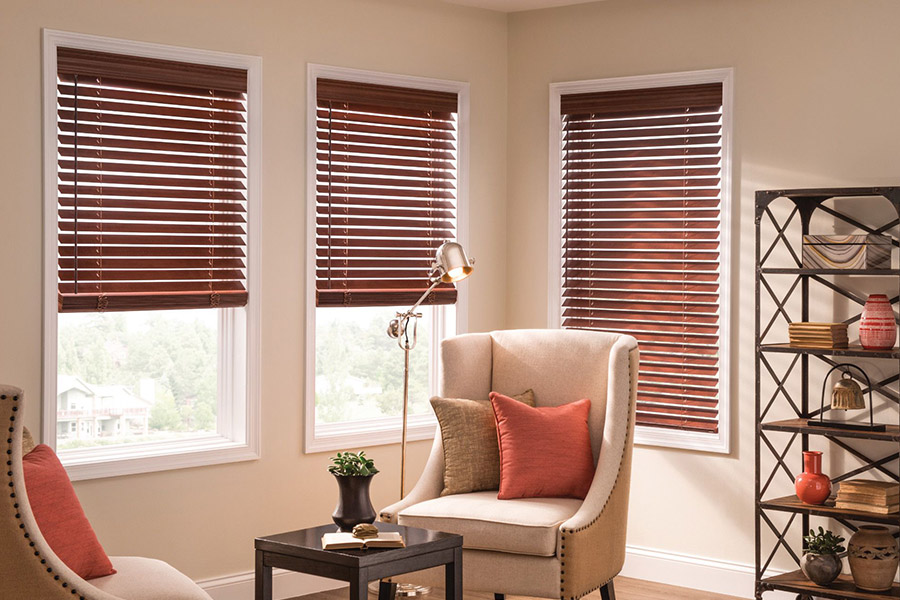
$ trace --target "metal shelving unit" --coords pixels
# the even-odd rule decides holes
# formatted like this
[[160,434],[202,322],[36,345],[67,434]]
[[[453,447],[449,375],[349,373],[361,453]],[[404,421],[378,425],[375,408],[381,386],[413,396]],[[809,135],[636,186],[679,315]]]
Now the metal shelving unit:
[[[857,346],[829,349],[797,348],[784,343],[768,343],[778,333],[777,322],[810,321],[810,286],[814,283],[862,310],[866,298],[841,281],[834,281],[832,276],[894,277],[899,291],[889,299],[895,307],[900,301],[900,269],[806,269],[791,242],[798,245],[801,240],[788,240],[787,229],[798,217],[802,235],[809,234],[813,215],[823,213],[862,232],[890,235],[886,232],[900,224],[900,187],[769,190],[756,192],[755,216],[756,232],[756,330],[755,415],[756,433],[755,456],[755,494],[756,600],[761,600],[765,591],[777,590],[796,593],[798,600],[810,600],[814,597],[855,600],[900,599],[900,587],[896,583],[890,592],[875,593],[858,590],[848,576],[842,576],[828,588],[813,585],[798,569],[803,542],[794,525],[798,518],[802,531],[808,531],[812,518],[830,519],[853,532],[859,523],[876,523],[900,528],[900,514],[886,515],[834,508],[833,499],[822,506],[806,505],[793,495],[777,497],[773,491],[773,482],[784,484],[786,477],[792,483],[797,472],[790,467],[799,464],[800,451],[808,450],[811,437],[827,440],[830,453],[843,452],[854,457],[862,465],[830,477],[835,484],[874,471],[900,482],[900,394],[889,387],[900,381],[900,349],[873,351]],[[882,361],[889,376],[872,383],[872,392],[895,408],[898,425],[888,425],[884,432],[853,431],[814,426],[806,421],[821,414],[818,402],[811,403],[811,388],[817,393],[822,381],[810,381],[811,361],[834,367],[843,357]],[[892,205],[896,217],[875,226],[869,225],[824,203],[833,198],[863,198],[882,197]],[[796,562],[797,569],[786,573],[774,571],[771,563],[780,549]],[[770,205],[780,198],[790,203],[788,216],[780,222]],[[777,402],[792,414],[792,419],[774,419],[768,415]],[[776,305],[772,314],[761,315],[761,294],[766,294]],[[761,247],[763,227],[773,227],[774,241],[765,248]],[[794,264],[772,265],[776,249],[782,250]],[[761,397],[762,381],[773,382],[776,392],[770,397]],[[768,530],[776,538],[773,547],[763,547],[762,532]],[[772,284],[775,277],[789,289],[780,298]],[[762,455],[775,462],[770,471],[762,472]],[[789,301],[796,303],[799,294],[799,314],[790,315]],[[774,514],[789,515],[785,526],[777,524]],[[859,312],[844,322],[851,324],[859,320]],[[900,240],[891,235],[893,247],[900,247]]]

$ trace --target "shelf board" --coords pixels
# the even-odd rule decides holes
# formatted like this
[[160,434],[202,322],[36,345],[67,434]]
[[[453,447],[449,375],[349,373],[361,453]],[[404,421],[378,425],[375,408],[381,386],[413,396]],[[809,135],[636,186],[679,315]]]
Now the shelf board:
[[826,269],[804,268],[786,268],[762,267],[759,271],[764,274],[816,275],[853,275],[876,276],[895,276],[900,275],[900,269]]
[[900,513],[893,513],[885,515],[869,512],[843,509],[839,509],[834,506],[835,501],[834,497],[829,498],[824,505],[813,505],[805,504],[795,496],[788,496],[784,497],[760,501],[760,507],[765,509],[827,517],[837,517],[850,520],[893,525],[900,523]]
[[806,188],[758,191],[757,194],[773,194],[777,197],[802,198],[819,198],[884,196],[893,192],[899,188],[895,186],[883,186],[881,187],[826,188]]
[[827,587],[819,586],[807,579],[800,570],[762,579],[761,583],[767,590],[779,590],[818,597],[853,600],[887,600],[900,598],[900,587],[895,582],[889,592],[869,592],[858,589],[849,575],[840,575],[837,580]]
[[767,422],[760,425],[763,430],[772,431],[779,431],[815,435],[883,441],[900,441],[900,426],[894,425],[886,425],[886,431],[880,432],[841,429],[829,427],[811,426],[807,424],[808,419],[795,418],[786,420]]
[[801,354],[841,356],[847,356],[869,358],[900,358],[900,348],[896,347],[890,350],[871,350],[860,347],[862,346],[852,344],[845,348],[818,348],[796,347],[786,343],[778,344],[764,344],[760,345],[760,350],[764,352],[773,352]]

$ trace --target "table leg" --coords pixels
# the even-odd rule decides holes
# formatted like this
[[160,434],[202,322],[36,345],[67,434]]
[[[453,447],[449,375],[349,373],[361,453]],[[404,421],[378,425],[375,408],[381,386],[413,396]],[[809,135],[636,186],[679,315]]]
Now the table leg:
[[273,596],[272,587],[272,567],[264,565],[264,552],[257,549],[256,554],[255,581],[255,600],[272,600]]
[[381,580],[379,585],[379,589],[378,600],[394,600],[396,596],[397,584],[387,580]]
[[368,600],[368,569],[359,569],[355,574],[355,579],[351,575],[349,600]]
[[462,600],[462,568],[463,564],[462,557],[462,548],[455,548],[454,553],[453,560],[445,565],[445,600]]

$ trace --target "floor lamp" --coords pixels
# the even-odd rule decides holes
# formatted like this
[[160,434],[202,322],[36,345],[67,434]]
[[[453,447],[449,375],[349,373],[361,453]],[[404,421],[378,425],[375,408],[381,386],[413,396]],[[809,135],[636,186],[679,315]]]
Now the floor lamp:
[[[446,242],[438,248],[429,277],[431,284],[411,308],[402,313],[397,313],[395,318],[390,321],[388,328],[388,335],[397,340],[400,347],[404,352],[404,370],[401,448],[400,497],[405,497],[405,479],[409,384],[409,353],[417,344],[417,323],[422,314],[415,311],[439,283],[454,283],[465,279],[474,271],[474,258],[468,258],[461,244],[454,242]],[[395,594],[399,597],[413,597],[429,594],[430,588],[409,584],[398,584]]]
[[461,244],[454,242],[446,242],[438,248],[429,278],[431,284],[411,308],[402,313],[397,313],[395,318],[390,321],[388,328],[388,335],[397,340],[400,347],[404,352],[404,375],[402,421],[400,491],[400,498],[405,497],[405,476],[408,410],[409,366],[409,353],[417,344],[417,323],[422,314],[415,312],[435,287],[441,283],[455,283],[468,277],[474,270],[474,258],[468,258]]

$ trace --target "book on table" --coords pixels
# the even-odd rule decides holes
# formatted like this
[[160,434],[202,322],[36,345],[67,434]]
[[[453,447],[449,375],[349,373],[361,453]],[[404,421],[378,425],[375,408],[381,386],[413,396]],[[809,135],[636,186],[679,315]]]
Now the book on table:
[[364,539],[354,537],[352,533],[346,532],[336,532],[334,533],[327,533],[322,536],[322,548],[327,550],[346,549],[387,548],[404,548],[405,544],[401,534],[397,532],[379,532],[377,536]]

